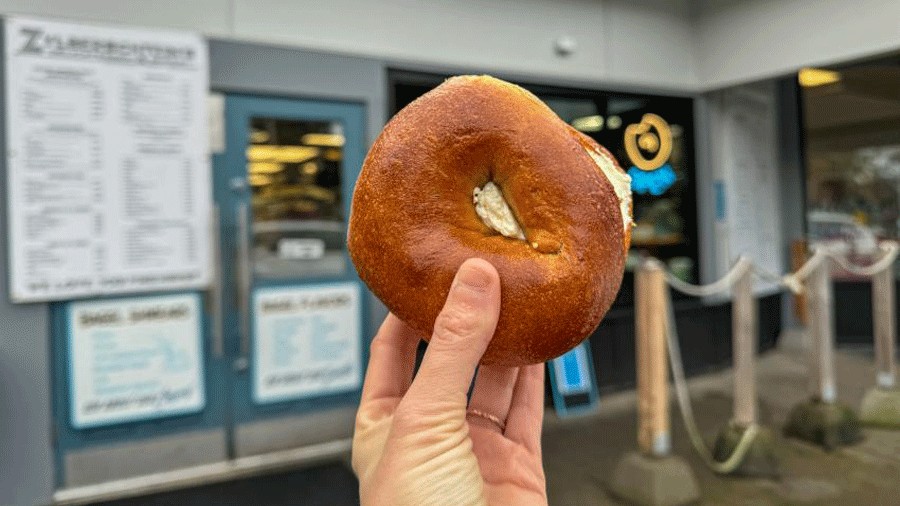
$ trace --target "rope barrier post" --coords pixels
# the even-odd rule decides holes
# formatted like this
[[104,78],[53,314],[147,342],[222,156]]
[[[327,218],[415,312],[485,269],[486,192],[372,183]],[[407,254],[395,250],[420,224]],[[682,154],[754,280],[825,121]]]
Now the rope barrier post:
[[756,376],[756,357],[758,349],[758,325],[759,321],[758,304],[753,292],[754,272],[750,261],[742,257],[743,269],[733,285],[732,313],[733,367],[734,374],[733,397],[733,417],[730,423],[720,431],[713,450],[714,458],[721,463],[733,454],[748,430],[756,429],[756,434],[742,461],[734,471],[735,474],[760,477],[777,477],[780,473],[774,449],[775,444],[772,430],[758,426]]
[[648,456],[663,457],[670,453],[671,445],[666,343],[665,338],[665,296],[666,285],[663,268],[656,262],[648,262],[636,277],[636,293],[643,294],[636,302],[636,350],[637,372],[638,422],[638,443],[641,450]]
[[834,363],[834,335],[833,290],[831,276],[832,263],[830,258],[826,258],[817,264],[806,281],[807,311],[809,318],[808,330],[812,338],[810,367],[813,394],[810,400],[795,407],[790,414],[785,429],[785,434],[821,445],[827,449],[834,449],[841,445],[849,444],[859,441],[862,436],[858,418],[851,409],[837,403]]
[[753,294],[753,282],[752,271],[748,268],[738,279],[733,288],[732,328],[734,380],[733,423],[744,428],[757,423],[756,383],[755,374],[755,359],[758,346],[758,310],[756,300]]
[[811,322],[813,340],[812,357],[812,367],[815,390],[814,395],[824,403],[831,404],[836,403],[836,388],[834,368],[834,337],[833,294],[830,276],[831,262],[827,260],[819,265],[811,274],[808,286]]
[[671,442],[666,342],[667,312],[667,289],[664,268],[656,259],[648,259],[638,269],[635,276],[635,310],[638,428],[638,451],[626,454],[620,461],[614,472],[611,489],[614,494],[632,504],[651,506],[677,506],[693,503],[700,498],[697,481],[691,468],[684,460],[671,454]]
[[896,326],[896,289],[894,271],[891,265],[874,275],[872,289],[874,339],[876,374],[876,386],[868,391],[862,401],[860,412],[861,420],[866,424],[885,428],[900,429],[900,390],[897,385],[894,358],[895,354]]
[[873,315],[877,386],[884,389],[894,389],[896,385],[896,380],[894,360],[894,345],[896,338],[896,289],[893,268],[887,268],[878,273],[873,279]]

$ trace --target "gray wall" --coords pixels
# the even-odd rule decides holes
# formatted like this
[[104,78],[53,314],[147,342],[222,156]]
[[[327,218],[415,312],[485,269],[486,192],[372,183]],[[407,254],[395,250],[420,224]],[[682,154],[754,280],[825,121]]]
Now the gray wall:
[[[789,268],[791,264],[790,253],[791,241],[805,237],[805,206],[806,188],[801,123],[799,90],[794,77],[779,79],[776,83],[776,95],[778,107],[778,163],[781,187],[782,240],[784,264]],[[800,325],[793,313],[792,297],[785,296],[784,300],[783,313],[783,321],[786,328]]]
[[703,89],[712,89],[782,76],[803,67],[839,63],[900,49],[900,3],[896,0],[696,0],[693,4],[695,9],[694,34],[698,81]]
[[[52,421],[50,384],[51,372],[48,305],[44,304],[12,304],[9,299],[8,286],[8,241],[6,190],[6,156],[0,156],[0,505],[32,504],[49,502],[53,489]],[[0,125],[0,153],[6,152],[4,127]],[[5,101],[0,100],[0,117],[5,118]],[[0,88],[4,87],[5,75],[0,75]],[[2,37],[0,37],[0,51],[2,51]]]
[[[352,54],[376,59],[448,66],[474,67],[493,73],[516,73],[542,78],[567,78],[585,81],[689,89],[696,87],[693,29],[689,15],[689,0],[336,0],[325,1],[291,0],[63,0],[52,1],[0,0],[0,13],[22,13],[73,18],[79,20],[195,30],[210,36],[285,45],[332,53]],[[563,58],[553,50],[556,38],[565,35],[576,39],[577,51]]]

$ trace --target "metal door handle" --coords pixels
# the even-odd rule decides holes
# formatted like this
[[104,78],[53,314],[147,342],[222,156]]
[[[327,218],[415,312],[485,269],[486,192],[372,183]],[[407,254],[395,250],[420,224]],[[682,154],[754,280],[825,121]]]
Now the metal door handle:
[[223,306],[222,300],[223,288],[221,266],[221,224],[220,209],[218,205],[214,205],[212,209],[210,239],[212,243],[212,253],[211,264],[213,272],[212,279],[208,293],[209,309],[210,316],[212,320],[211,325],[212,353],[215,357],[220,358],[224,355],[223,328]]
[[246,360],[249,354],[250,344],[250,321],[249,323],[251,280],[251,274],[249,236],[249,213],[247,204],[242,202],[237,208],[237,239],[236,271],[237,279],[237,302],[239,317],[240,345],[240,358]]

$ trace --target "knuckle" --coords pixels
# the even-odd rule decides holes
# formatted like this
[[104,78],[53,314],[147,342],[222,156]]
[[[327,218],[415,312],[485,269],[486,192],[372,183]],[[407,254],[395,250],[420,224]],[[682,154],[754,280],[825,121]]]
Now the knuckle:
[[435,320],[434,330],[432,340],[440,345],[446,345],[454,343],[458,343],[475,334],[480,330],[480,319],[476,313],[469,308],[463,307],[450,307],[442,311]]
[[370,354],[374,355],[381,351],[385,351],[389,349],[390,345],[386,341],[382,334],[378,333],[372,340],[370,344]]
[[408,431],[413,429],[422,424],[427,417],[428,413],[428,409],[420,404],[407,402],[402,402],[394,415],[393,423],[401,432]]

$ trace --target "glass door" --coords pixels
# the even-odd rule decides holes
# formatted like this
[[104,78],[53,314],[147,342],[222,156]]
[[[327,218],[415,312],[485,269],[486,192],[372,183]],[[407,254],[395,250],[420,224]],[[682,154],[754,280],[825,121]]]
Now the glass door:
[[226,150],[214,159],[215,198],[221,223],[222,324],[226,353],[231,360],[228,390],[231,397],[233,455],[242,456],[282,450],[349,437],[361,386],[368,330],[365,314],[367,296],[346,251],[346,235],[352,191],[364,157],[364,107],[360,104],[230,95],[226,97]]

